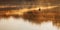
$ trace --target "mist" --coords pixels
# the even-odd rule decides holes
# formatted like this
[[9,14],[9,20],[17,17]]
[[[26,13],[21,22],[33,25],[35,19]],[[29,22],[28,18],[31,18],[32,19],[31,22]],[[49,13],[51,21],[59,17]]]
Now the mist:
[[18,19],[11,17],[7,18],[8,19],[4,18],[1,18],[0,21],[0,30],[59,30],[59,28],[58,27],[53,25],[51,21],[45,22],[40,23],[42,24],[35,24],[28,21],[24,21],[24,19],[22,18],[18,18]]

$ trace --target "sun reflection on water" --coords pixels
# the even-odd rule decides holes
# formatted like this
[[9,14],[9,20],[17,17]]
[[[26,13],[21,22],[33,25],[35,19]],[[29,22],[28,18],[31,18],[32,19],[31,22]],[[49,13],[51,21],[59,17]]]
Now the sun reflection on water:
[[59,30],[58,27],[54,26],[53,25],[51,21],[45,22],[40,23],[42,24],[36,25],[38,24],[33,24],[27,21],[26,20],[25,22],[23,18],[18,18],[18,19],[11,17],[7,18],[9,19],[1,18],[0,21],[0,30]]

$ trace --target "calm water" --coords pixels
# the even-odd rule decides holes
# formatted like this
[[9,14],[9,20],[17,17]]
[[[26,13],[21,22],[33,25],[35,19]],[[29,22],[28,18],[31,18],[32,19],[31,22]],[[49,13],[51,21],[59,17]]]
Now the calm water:
[[0,30],[60,30],[57,26],[53,26],[52,22],[50,21],[46,22],[42,22],[42,23],[38,25],[27,21],[23,21],[25,20],[22,18],[18,18],[18,19],[11,17],[7,19],[3,18],[0,19]]

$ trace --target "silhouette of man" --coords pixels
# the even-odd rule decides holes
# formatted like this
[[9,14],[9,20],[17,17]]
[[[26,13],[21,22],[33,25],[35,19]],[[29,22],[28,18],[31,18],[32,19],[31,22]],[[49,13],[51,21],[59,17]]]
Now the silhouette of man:
[[39,12],[41,10],[39,7]]

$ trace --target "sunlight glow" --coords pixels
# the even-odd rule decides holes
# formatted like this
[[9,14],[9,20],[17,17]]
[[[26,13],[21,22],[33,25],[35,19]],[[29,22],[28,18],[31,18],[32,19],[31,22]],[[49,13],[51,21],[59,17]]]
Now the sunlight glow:
[[28,21],[24,21],[24,19],[22,18],[16,19],[12,17],[11,17],[7,19],[4,18],[0,19],[0,30],[59,30],[58,27],[54,26],[53,26],[52,22],[48,21],[49,22],[43,22],[40,24],[39,25],[30,23]]
[[51,9],[59,6],[49,6],[47,7],[39,7],[42,9]]
[[39,7],[35,8],[28,9],[26,8],[17,10],[13,10],[6,12],[6,15],[19,15],[19,16],[24,14],[26,12],[35,10],[39,10],[39,8],[41,9],[41,11],[45,9],[51,9],[59,6],[49,6],[47,7]]

